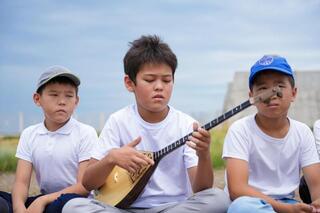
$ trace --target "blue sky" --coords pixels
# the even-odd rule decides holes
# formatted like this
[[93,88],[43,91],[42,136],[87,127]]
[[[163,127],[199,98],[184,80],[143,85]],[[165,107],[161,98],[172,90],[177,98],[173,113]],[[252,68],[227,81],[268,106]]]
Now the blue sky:
[[42,111],[33,104],[32,97],[36,82],[41,73],[48,67],[56,64],[66,66],[80,77],[82,81],[80,88],[80,104],[76,112],[78,119],[99,129],[103,120],[107,118],[109,114],[134,101],[133,96],[125,90],[123,83],[123,70],[122,59],[128,48],[128,43],[142,35],[156,34],[169,44],[178,57],[178,67],[175,79],[175,88],[170,104],[179,109],[205,121],[209,121],[222,110],[223,102],[228,82],[232,81],[234,71],[248,71],[251,65],[264,54],[279,54],[285,56],[295,70],[320,69],[320,1],[316,0],[278,0],[260,1],[246,0],[232,1],[204,0],[128,1],[86,1],[80,0],[72,1],[0,0],[0,7],[0,121],[0,134],[14,133],[19,131],[18,114],[23,113],[25,126],[41,121]]

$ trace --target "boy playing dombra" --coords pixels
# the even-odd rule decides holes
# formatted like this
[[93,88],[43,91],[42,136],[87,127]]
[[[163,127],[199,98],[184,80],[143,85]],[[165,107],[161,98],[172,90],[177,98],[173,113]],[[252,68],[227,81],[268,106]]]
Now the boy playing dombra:
[[141,194],[129,208],[123,209],[117,208],[95,200],[77,198],[68,202],[62,212],[177,212],[226,212],[230,200],[223,191],[212,187],[213,181],[213,173],[209,149],[211,140],[209,132],[199,127],[192,118],[168,105],[172,92],[174,80],[174,74],[177,64],[176,57],[167,44],[163,43],[157,36],[143,36],[131,43],[131,47],[124,58],[124,65],[125,73],[124,82],[127,90],[135,95],[136,102],[112,114],[106,123],[99,138],[99,143],[95,148],[88,167],[84,176],[83,183],[87,190],[97,189],[102,186],[115,165],[123,168],[130,172],[134,173],[147,164],[151,165],[155,162],[136,150],[142,150],[155,152],[165,147],[189,133],[194,131],[187,144],[164,157],[160,162]]
[[[53,213],[61,212],[64,203],[68,200],[75,197],[83,197],[88,195],[88,191],[82,186],[81,182],[84,170],[90,157],[91,148],[97,139],[96,131],[91,127],[79,122],[71,117],[79,101],[78,92],[78,88],[80,81],[78,77],[73,74],[66,68],[59,66],[54,66],[47,69],[40,77],[38,81],[36,91],[33,97],[35,104],[42,108],[44,116],[44,122],[28,127],[22,132],[17,149],[16,156],[19,159],[17,164],[16,175],[11,198],[11,194],[4,192],[0,192],[1,201],[5,206],[7,212],[40,212]],[[34,169],[41,193],[41,195],[32,197],[28,197],[28,192],[33,168]]]

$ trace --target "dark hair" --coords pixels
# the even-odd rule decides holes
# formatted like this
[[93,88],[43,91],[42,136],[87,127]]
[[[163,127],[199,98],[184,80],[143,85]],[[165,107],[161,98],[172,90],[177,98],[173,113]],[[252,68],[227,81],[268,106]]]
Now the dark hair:
[[74,87],[76,91],[76,95],[78,95],[78,87],[70,78],[63,76],[59,76],[55,77],[50,80],[46,83],[39,87],[36,92],[40,94],[40,96],[47,85],[56,83],[70,85]]
[[166,64],[171,67],[173,76],[175,72],[177,65],[177,60],[176,56],[172,51],[168,45],[161,40],[158,36],[154,35],[153,36],[149,35],[150,36],[141,36],[140,38],[129,43],[131,47],[127,52],[123,60],[124,66],[124,71],[129,77],[133,82],[135,82],[137,74],[143,65],[148,64]]
[[[250,89],[251,91],[253,86],[256,82],[255,82],[257,78],[257,77],[261,75],[267,71],[271,71],[276,72],[278,71],[276,71],[272,69],[267,69],[269,70],[264,70],[264,72],[260,72],[255,75],[252,80],[252,83]],[[278,72],[279,73],[280,73],[286,76],[287,77],[292,88],[296,87],[295,86],[295,81],[293,77],[289,75],[285,74],[281,72]]]

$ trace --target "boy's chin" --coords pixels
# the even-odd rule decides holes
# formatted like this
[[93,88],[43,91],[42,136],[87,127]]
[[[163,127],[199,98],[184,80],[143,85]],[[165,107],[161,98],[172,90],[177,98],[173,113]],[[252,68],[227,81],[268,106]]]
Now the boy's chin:
[[70,117],[66,117],[60,118],[55,119],[56,123],[59,124],[64,124],[69,121],[69,120],[71,116]]

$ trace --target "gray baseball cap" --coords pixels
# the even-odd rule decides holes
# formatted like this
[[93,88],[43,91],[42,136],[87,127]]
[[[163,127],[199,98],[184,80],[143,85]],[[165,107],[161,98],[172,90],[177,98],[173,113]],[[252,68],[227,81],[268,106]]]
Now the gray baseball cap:
[[56,65],[55,65],[45,69],[47,70],[43,73],[42,74],[38,80],[37,85],[36,91],[43,85],[45,84],[52,79],[59,76],[63,76],[68,78],[73,81],[76,86],[79,86],[80,84],[80,79],[75,75],[68,69],[62,66]]

